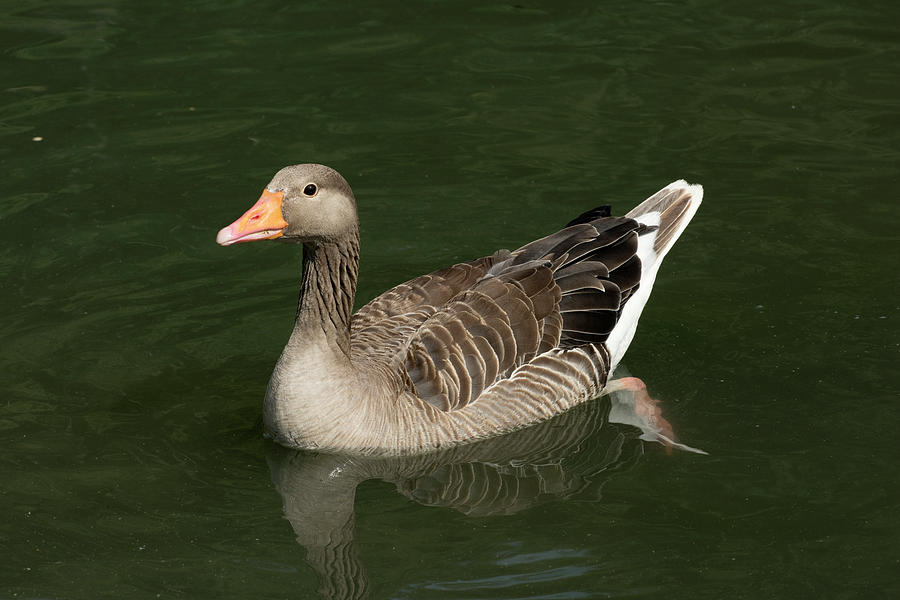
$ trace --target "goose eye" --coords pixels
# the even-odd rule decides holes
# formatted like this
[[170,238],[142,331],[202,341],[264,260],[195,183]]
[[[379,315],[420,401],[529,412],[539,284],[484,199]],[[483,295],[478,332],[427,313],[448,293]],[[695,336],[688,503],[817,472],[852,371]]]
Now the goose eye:
[[303,190],[303,193],[308,196],[313,196],[317,193],[318,189],[316,185],[314,184],[307,184]]

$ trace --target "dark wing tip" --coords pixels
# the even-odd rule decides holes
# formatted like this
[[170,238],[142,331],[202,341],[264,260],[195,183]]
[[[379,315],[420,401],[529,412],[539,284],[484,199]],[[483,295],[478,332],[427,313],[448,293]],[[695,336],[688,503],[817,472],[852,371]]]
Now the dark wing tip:
[[566,224],[565,227],[569,227],[580,224],[588,223],[601,218],[610,217],[612,212],[611,205],[601,205],[583,213]]

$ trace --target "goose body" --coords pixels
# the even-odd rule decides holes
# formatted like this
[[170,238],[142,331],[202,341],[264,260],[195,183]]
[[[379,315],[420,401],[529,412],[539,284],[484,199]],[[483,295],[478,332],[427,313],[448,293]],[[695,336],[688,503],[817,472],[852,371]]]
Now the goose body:
[[349,185],[336,171],[318,164],[288,166],[277,173],[253,207],[216,237],[221,246],[266,238],[298,242],[304,245],[301,291],[294,329],[268,383],[264,407],[265,430],[276,441],[289,447],[368,454],[407,454],[431,451],[502,434],[554,416],[613,387],[607,379],[628,348],[661,261],[687,225],[702,200],[702,187],[677,180],[622,217],[611,217],[607,206],[583,213],[560,231],[511,251],[504,251],[427,274],[388,290],[352,314],[358,272],[359,232],[355,200]]

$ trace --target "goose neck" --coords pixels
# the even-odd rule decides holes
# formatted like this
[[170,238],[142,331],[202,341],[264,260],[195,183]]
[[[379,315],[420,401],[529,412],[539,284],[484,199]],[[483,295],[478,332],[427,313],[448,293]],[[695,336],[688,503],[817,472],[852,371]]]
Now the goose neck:
[[357,283],[359,256],[359,233],[355,230],[345,239],[337,241],[321,241],[304,243],[301,288],[294,333],[303,337],[322,336],[327,340],[336,342],[342,353],[350,358],[350,325]]

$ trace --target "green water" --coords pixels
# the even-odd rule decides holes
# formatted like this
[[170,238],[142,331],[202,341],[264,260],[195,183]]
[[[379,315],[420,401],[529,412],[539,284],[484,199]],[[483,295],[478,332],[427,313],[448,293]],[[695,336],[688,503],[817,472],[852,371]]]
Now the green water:
[[[787,2],[421,3],[151,2],[0,0],[0,267],[2,294],[0,361],[0,598],[315,598],[470,599],[693,598],[892,598],[900,595],[900,521],[897,516],[898,196],[900,177],[900,10],[895,3]],[[359,302],[416,274],[544,236],[592,205],[611,203],[618,214],[678,177],[705,184],[705,203],[665,263],[625,363],[651,387],[682,440],[710,452],[703,457],[639,441],[635,428],[604,424],[607,405],[597,402],[532,435],[574,439],[564,448],[521,451],[516,439],[427,464],[371,462],[283,452],[262,439],[261,405],[267,378],[291,328],[299,276],[299,249],[272,242],[217,248],[214,233],[249,207],[277,168],[297,162],[327,163],[345,174],[359,199],[363,252]]]

